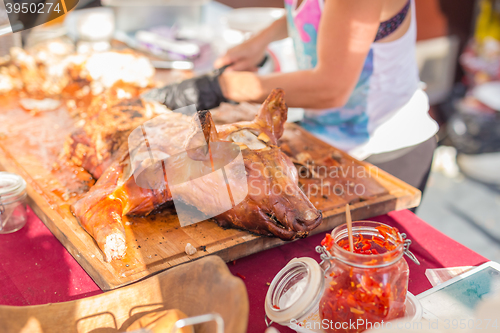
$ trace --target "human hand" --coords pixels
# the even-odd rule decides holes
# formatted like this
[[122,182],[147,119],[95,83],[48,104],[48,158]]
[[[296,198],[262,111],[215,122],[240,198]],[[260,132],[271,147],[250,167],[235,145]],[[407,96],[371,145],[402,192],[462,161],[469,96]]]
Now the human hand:
[[257,35],[238,45],[230,49],[222,56],[214,62],[214,67],[219,68],[223,66],[230,65],[227,69],[229,71],[233,70],[236,71],[251,71],[255,72],[264,58],[267,45],[260,36]]

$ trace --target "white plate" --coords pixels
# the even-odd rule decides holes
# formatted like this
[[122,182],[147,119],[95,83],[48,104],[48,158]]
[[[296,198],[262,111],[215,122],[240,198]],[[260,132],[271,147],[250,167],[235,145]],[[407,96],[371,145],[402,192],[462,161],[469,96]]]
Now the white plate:
[[287,122],[297,122],[303,120],[305,111],[301,108],[288,108]]
[[232,10],[226,15],[227,23],[230,29],[253,33],[257,32],[267,27],[274,21],[280,18],[285,14],[285,10],[281,8],[269,8],[253,7],[251,8],[240,8]]
[[457,163],[461,171],[468,176],[485,183],[500,185],[500,174],[498,171],[500,168],[500,151],[495,153],[470,154],[458,154],[457,159]]
[[417,298],[412,293],[408,292],[407,293],[407,297],[405,302],[406,306],[405,313],[405,317],[404,317],[406,321],[412,321],[410,322],[419,321],[422,317],[423,313],[423,309],[421,304]]

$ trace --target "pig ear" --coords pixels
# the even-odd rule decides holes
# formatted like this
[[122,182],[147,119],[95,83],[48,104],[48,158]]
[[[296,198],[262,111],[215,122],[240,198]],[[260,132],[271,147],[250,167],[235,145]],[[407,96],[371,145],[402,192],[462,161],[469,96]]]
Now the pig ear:
[[185,145],[185,149],[191,149],[203,145],[207,145],[211,142],[219,141],[218,138],[218,134],[210,113],[208,110],[202,110],[194,114],[191,123],[190,133],[187,138]]
[[[218,141],[218,135],[215,124],[212,118],[210,111],[206,110],[202,110],[197,113],[197,116],[201,125],[201,129],[203,133],[206,143]],[[196,114],[195,117],[196,119]]]
[[277,141],[282,135],[284,130],[284,125],[287,119],[288,108],[285,102],[284,97],[284,91],[281,89],[274,89],[262,105],[254,121],[254,122],[259,124],[261,128],[268,129]]

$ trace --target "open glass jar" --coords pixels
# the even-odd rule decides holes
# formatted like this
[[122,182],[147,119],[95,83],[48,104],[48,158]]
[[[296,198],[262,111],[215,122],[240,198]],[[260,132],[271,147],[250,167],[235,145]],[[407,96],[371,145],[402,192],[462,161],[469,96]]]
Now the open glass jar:
[[26,223],[27,218],[26,203],[27,194],[26,189],[26,183],[23,178],[16,174],[7,172],[0,172],[0,234],[5,234],[14,232],[22,228]]
[[[311,258],[295,258],[288,263],[276,276],[273,280],[267,292],[265,303],[265,309],[267,316],[271,321],[291,328],[299,332],[306,323],[319,322],[318,305],[323,294],[325,281],[324,272],[315,260]],[[314,332],[322,332],[320,329]]]
[[[354,252],[349,251],[347,225],[342,225],[334,229],[331,235],[327,236],[316,250],[321,254],[322,263],[318,265],[312,258],[295,258],[278,273],[271,284],[266,297],[266,314],[269,319],[282,325],[286,325],[299,332],[360,332],[370,328],[376,323],[385,322],[405,316],[405,305],[407,298],[409,268],[402,254],[407,254],[413,261],[419,262],[408,249],[411,241],[405,239],[405,235],[400,233],[394,228],[378,222],[361,221],[353,223]],[[321,271],[319,278],[316,269]]]

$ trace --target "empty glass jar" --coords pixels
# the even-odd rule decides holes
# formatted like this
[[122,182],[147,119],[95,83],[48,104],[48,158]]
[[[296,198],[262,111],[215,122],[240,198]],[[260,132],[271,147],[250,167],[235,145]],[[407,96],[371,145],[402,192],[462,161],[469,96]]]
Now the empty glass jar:
[[23,227],[26,223],[27,218],[26,203],[27,194],[26,191],[26,183],[23,178],[16,174],[7,172],[0,172],[0,234],[5,234],[17,231]]

